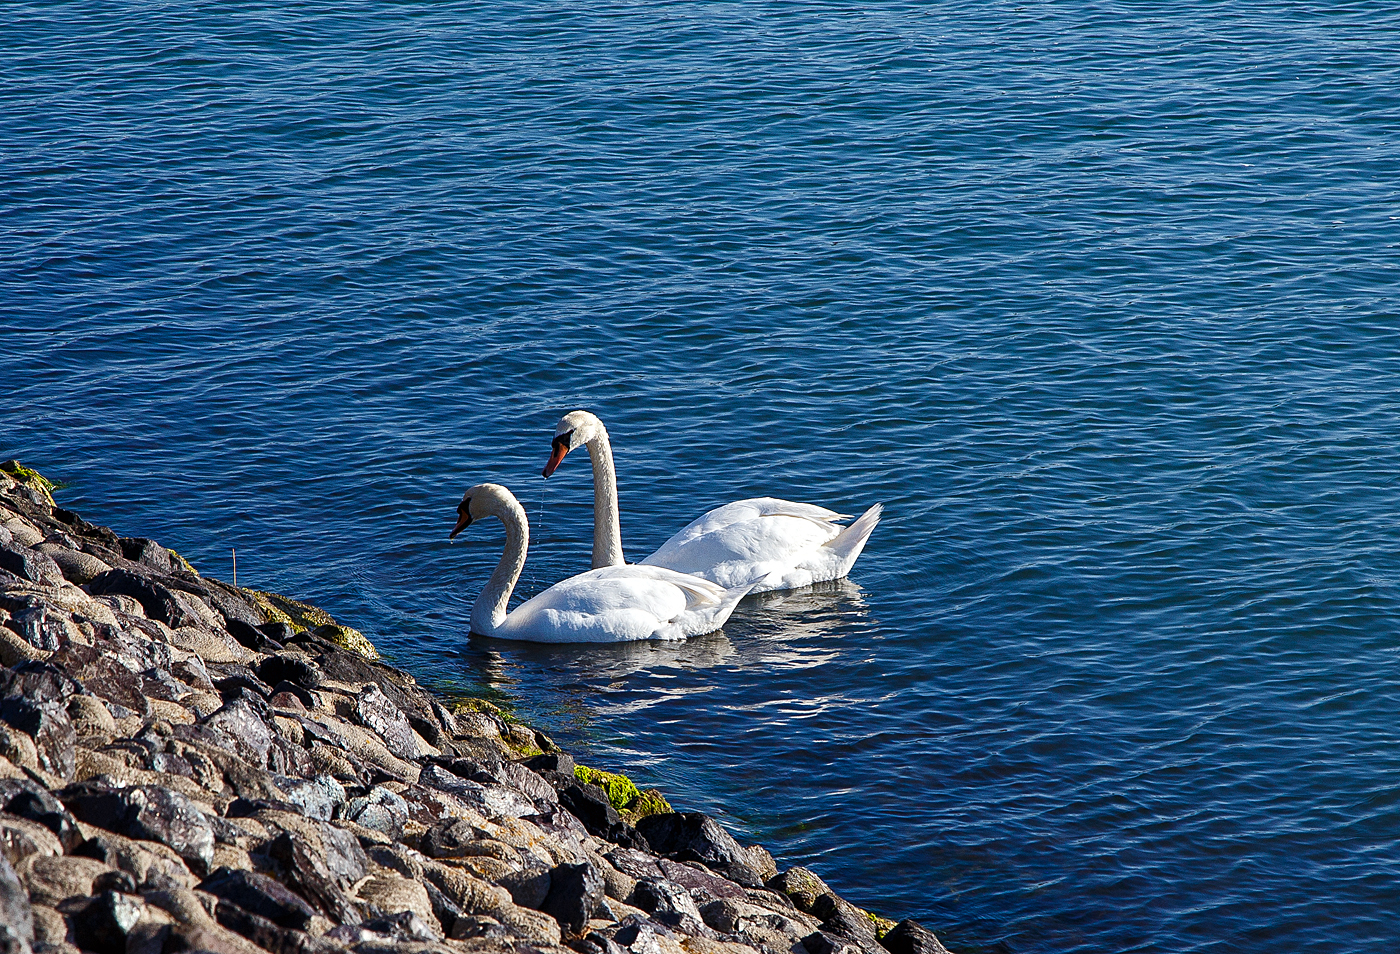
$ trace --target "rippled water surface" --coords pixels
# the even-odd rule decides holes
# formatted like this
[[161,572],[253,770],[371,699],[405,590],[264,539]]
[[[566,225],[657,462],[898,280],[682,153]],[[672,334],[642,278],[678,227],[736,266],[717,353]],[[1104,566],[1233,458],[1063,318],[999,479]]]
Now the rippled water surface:
[[[1400,17],[1392,3],[1187,2],[572,2],[117,3],[6,3],[0,75],[0,450],[70,484],[60,499],[92,520],[162,540],[210,574],[268,588],[316,600],[445,692],[493,690],[598,764],[622,769],[818,872],[856,903],[932,926],[956,952],[1383,952],[1400,940],[1400,679],[1400,430],[1396,171],[1400,166]],[[538,477],[559,414],[580,405],[599,413],[615,437],[628,554],[639,558],[708,506],[760,493],[858,510],[884,500],[887,513],[849,584],[745,601],[722,633],[678,646],[532,647],[467,639],[469,604],[500,553],[494,525],[447,543],[460,492],[482,479],[514,487],[534,523],[527,594],[587,565],[589,468],[571,458],[548,483]]]

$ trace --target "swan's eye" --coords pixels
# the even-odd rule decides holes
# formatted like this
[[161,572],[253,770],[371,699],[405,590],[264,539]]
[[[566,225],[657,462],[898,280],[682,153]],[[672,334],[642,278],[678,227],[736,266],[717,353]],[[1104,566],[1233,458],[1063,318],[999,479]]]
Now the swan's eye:
[[562,449],[566,451],[570,449],[571,439],[575,431],[571,430],[562,434],[556,436],[552,442],[553,449],[557,450]]

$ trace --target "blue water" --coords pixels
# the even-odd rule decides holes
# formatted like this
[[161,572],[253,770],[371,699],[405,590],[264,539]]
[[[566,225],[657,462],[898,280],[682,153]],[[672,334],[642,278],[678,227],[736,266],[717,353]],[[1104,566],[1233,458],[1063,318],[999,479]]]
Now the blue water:
[[[916,916],[959,952],[1390,952],[1400,937],[1400,626],[1400,226],[1400,15],[1391,3],[1179,2],[676,3],[419,2],[9,3],[0,46],[0,450],[70,484],[60,499],[92,520],[162,540],[209,574],[257,586],[316,600],[443,692],[491,691],[599,764],[624,770],[822,874],[849,899],[892,917]],[[528,506],[534,533],[526,594],[587,566],[590,473],[572,458],[546,483],[539,476],[558,415],[579,405],[599,413],[615,437],[628,553],[639,558],[706,507],[769,493],[854,511],[884,500],[887,513],[848,585],[744,602],[721,634],[678,646],[537,648],[466,639],[469,604],[499,555],[498,528],[446,541],[461,491],[482,479],[508,483]]]

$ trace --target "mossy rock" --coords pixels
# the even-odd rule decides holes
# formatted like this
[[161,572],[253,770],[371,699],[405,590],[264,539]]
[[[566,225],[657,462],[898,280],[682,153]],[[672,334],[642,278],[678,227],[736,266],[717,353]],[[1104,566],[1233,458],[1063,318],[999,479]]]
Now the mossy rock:
[[452,709],[453,713],[464,712],[480,712],[506,718],[508,713],[499,706],[489,700],[477,697],[466,697],[455,702]]
[[357,653],[369,659],[378,659],[379,655],[372,643],[360,631],[339,624],[330,615],[318,607],[271,592],[240,588],[241,592],[261,610],[268,622],[286,622],[299,632],[312,630],[316,636],[323,638],[346,650]]
[[172,549],[166,548],[169,553],[172,560],[177,566],[177,568],[185,570],[197,576],[200,575],[193,565],[180,554]]
[[620,812],[627,809],[633,802],[640,798],[640,792],[635,784],[625,775],[598,770],[582,765],[575,765],[575,776],[583,783],[597,785],[603,789],[613,807]]
[[369,639],[361,632],[353,628],[335,624],[328,624],[315,628],[315,635],[329,641],[345,650],[356,653],[368,659],[376,659],[380,658],[377,650]]
[[659,790],[653,788],[640,791],[638,798],[621,813],[624,819],[631,824],[635,824],[640,818],[650,815],[671,813],[675,811]]
[[62,485],[44,477],[36,471],[23,465],[16,458],[0,463],[0,470],[17,482],[39,492],[51,507],[55,505],[51,491],[59,489]]
[[613,807],[618,810],[624,820],[633,824],[642,817],[654,814],[671,813],[673,809],[662,794],[656,789],[639,790],[631,779],[619,773],[612,773],[580,765],[575,765],[575,776],[586,784],[594,784],[603,789]]
[[897,922],[862,909],[862,912],[872,923],[877,939],[883,939],[885,935],[897,925]]

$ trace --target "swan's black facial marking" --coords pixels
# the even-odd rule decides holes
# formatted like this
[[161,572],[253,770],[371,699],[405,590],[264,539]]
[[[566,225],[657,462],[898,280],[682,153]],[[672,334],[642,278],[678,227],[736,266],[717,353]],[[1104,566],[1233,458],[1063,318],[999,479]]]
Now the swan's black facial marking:
[[575,430],[571,430],[556,436],[553,440],[551,446],[551,455],[543,471],[543,476],[547,478],[555,471],[571,448],[571,442]]
[[449,535],[449,539],[453,539],[459,533],[470,525],[473,519],[470,513],[470,498],[466,498],[460,503],[457,509],[459,517],[458,521]]

